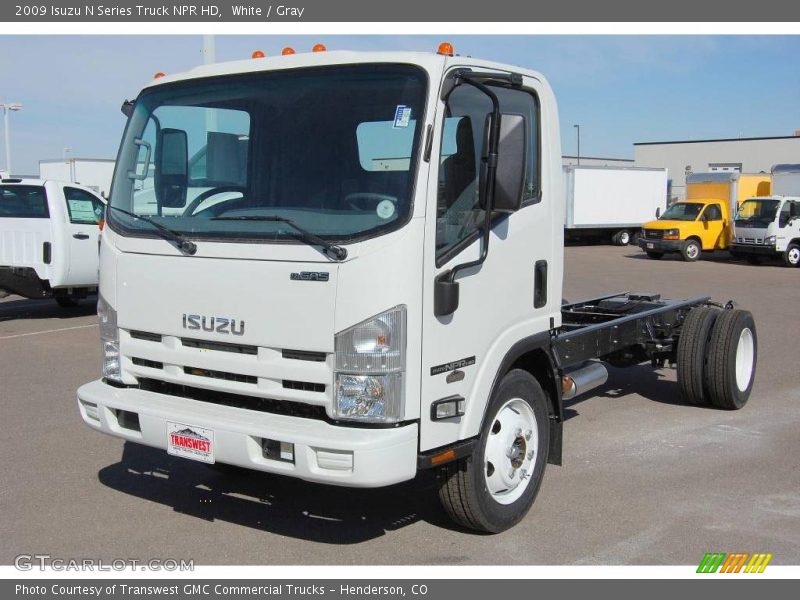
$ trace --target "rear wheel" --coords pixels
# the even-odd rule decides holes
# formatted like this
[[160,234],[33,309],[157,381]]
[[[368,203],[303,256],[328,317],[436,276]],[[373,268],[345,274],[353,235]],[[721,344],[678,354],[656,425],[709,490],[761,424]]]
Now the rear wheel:
[[697,261],[701,254],[701,247],[699,242],[694,239],[688,239],[683,245],[681,251],[681,255],[684,261],[691,262]]
[[708,344],[708,352],[705,376],[706,387],[711,403],[716,407],[729,410],[740,409],[747,403],[753,386],[757,359],[757,340],[755,324],[751,313],[743,310],[726,310],[721,312],[714,324]]
[[615,233],[612,239],[613,244],[619,246],[626,246],[630,243],[631,239],[631,233],[627,230],[622,230],[616,233]]
[[480,531],[496,533],[510,528],[523,518],[533,503],[541,483],[546,464],[549,445],[549,421],[546,397],[536,379],[526,371],[515,369],[505,375],[491,398],[480,439],[472,455],[444,466],[439,496],[445,510],[454,521],[465,527]]
[[708,344],[714,324],[720,313],[719,309],[711,307],[699,307],[691,310],[684,319],[679,338],[677,350],[677,377],[681,395],[684,400],[695,405],[708,405],[710,401],[705,390],[705,375]]
[[786,266],[791,267],[797,267],[800,263],[800,245],[794,243],[790,243],[787,248],[783,255],[783,261]]
[[649,258],[654,259],[661,259],[664,255],[664,253],[660,252],[647,251],[646,253]]

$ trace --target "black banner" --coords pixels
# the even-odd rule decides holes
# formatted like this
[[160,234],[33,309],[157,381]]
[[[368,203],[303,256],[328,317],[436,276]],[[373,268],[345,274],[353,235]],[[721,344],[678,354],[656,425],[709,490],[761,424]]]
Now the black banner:
[[739,0],[672,0],[668,2],[643,2],[639,0],[576,0],[572,2],[521,2],[517,0],[495,0],[491,3],[475,0],[442,0],[435,2],[420,0],[406,0],[402,2],[380,2],[373,0],[293,0],[286,4],[261,1],[238,2],[215,0],[197,3],[191,0],[175,3],[150,0],[111,0],[107,2],[64,0],[49,0],[42,2],[24,0],[0,5],[0,21],[11,22],[338,22],[683,22],[781,22],[800,21],[800,3],[781,0],[766,0],[756,3]]

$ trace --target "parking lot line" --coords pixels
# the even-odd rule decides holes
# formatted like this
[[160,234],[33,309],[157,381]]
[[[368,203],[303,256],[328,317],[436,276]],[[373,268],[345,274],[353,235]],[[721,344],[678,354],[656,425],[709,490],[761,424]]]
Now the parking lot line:
[[55,329],[26,333],[12,335],[6,336],[0,336],[0,340],[4,340],[45,334],[52,333],[74,330],[93,327],[97,327],[99,325],[96,323],[93,324]]

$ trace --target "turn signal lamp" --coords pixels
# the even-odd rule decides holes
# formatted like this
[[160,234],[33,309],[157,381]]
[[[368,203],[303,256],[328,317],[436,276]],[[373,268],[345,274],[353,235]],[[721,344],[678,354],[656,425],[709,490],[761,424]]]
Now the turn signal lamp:
[[100,231],[104,230],[105,220],[104,218],[100,218],[97,224]]
[[452,44],[448,42],[442,42],[438,47],[437,53],[441,55],[450,56],[454,56],[454,48]]
[[296,53],[294,49],[290,47],[286,47],[282,50],[281,54],[285,56],[288,55],[292,55]]
[[254,59],[265,58],[265,56],[266,56],[264,52],[260,50],[257,50],[252,53],[251,57]]
[[324,52],[327,50],[326,46],[320,43],[313,46],[312,51],[315,52]]
[[165,73],[160,71],[154,74],[154,79],[160,78],[165,76]]

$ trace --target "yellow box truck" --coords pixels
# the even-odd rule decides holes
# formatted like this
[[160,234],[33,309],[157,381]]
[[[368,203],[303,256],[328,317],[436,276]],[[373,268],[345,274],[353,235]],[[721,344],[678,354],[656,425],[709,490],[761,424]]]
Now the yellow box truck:
[[769,195],[771,190],[771,179],[769,174],[748,174],[721,172],[688,174],[686,180],[687,199],[673,204],[656,220],[644,224],[639,239],[639,246],[650,258],[659,259],[666,253],[679,253],[684,260],[689,262],[697,260],[703,251],[726,250],[732,240],[733,228],[733,218],[739,205],[749,198]]

